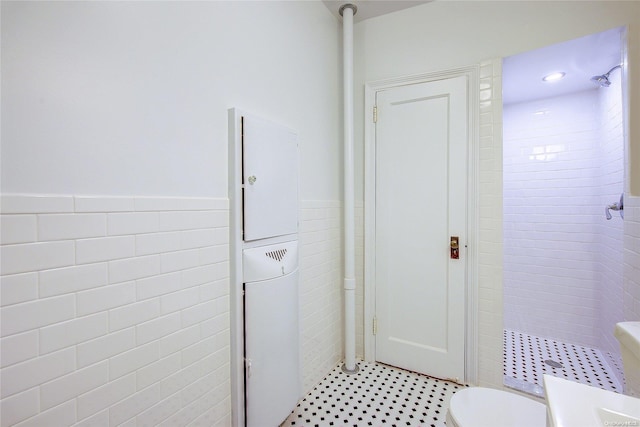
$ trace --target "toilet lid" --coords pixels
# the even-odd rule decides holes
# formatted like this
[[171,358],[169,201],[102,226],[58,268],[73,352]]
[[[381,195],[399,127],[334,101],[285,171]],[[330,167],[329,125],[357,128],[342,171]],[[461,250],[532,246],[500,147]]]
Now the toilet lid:
[[480,387],[471,387],[457,392],[452,396],[449,407],[449,414],[455,423],[460,427],[546,427],[546,406],[531,399],[510,392]]

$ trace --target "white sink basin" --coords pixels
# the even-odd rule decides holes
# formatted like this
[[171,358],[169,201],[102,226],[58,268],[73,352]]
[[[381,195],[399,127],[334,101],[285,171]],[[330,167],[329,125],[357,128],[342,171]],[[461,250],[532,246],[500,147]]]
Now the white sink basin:
[[640,426],[640,399],[550,376],[544,374],[544,385],[547,402],[547,427],[568,427],[583,426],[587,427],[612,426]]

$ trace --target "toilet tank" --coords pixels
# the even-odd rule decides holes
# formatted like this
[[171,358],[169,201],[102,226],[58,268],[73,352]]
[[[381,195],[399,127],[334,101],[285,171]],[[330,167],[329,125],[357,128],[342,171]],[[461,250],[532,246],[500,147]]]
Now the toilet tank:
[[640,397],[640,322],[621,322],[616,325],[614,334],[620,344],[622,358],[625,378],[625,394],[637,397]]

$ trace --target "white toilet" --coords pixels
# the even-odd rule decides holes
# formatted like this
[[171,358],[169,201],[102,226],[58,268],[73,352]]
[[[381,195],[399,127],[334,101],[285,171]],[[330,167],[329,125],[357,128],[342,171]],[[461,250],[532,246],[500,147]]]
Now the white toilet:
[[510,392],[481,387],[472,387],[456,392],[451,399],[446,418],[446,427],[546,427],[546,406],[529,398]]
[[[529,398],[510,392],[480,387],[472,387],[456,392],[451,399],[446,418],[446,427],[546,427],[546,406]],[[631,396],[640,397],[640,322],[624,322],[617,324],[614,333],[620,344],[626,381],[625,388],[625,393]]]
[[614,334],[620,344],[621,353],[623,361],[623,369],[625,377],[625,382],[624,393],[627,395],[640,398],[640,321],[633,322],[622,322],[617,324],[615,329]]

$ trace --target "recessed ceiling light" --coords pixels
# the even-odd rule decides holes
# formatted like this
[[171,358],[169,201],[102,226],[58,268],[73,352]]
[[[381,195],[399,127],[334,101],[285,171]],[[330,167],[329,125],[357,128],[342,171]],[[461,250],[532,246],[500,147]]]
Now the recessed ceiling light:
[[550,82],[557,81],[563,78],[566,74],[567,73],[561,72],[554,72],[543,77],[542,80],[546,82]]

